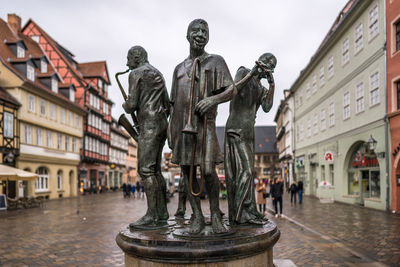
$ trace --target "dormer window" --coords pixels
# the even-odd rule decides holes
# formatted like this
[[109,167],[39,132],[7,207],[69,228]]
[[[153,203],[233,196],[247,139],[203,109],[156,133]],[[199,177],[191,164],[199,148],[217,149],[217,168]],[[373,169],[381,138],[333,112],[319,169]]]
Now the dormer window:
[[40,42],[40,36],[35,35],[35,36],[30,37],[33,38],[31,39],[38,43]]
[[36,80],[35,79],[34,67],[30,64],[27,64],[27,78],[32,81]]
[[56,93],[58,93],[58,82],[57,78],[53,77],[51,80],[51,90]]
[[75,100],[75,91],[72,87],[68,90],[71,91],[69,93],[69,97],[70,101],[74,102]]
[[22,44],[20,43],[18,43],[17,46],[17,58],[24,58],[25,56],[25,50]]
[[41,72],[43,73],[47,73],[48,71],[48,66],[47,62],[43,59],[41,61],[40,67],[41,65]]
[[102,80],[100,79],[98,79],[98,88],[101,89],[102,87]]

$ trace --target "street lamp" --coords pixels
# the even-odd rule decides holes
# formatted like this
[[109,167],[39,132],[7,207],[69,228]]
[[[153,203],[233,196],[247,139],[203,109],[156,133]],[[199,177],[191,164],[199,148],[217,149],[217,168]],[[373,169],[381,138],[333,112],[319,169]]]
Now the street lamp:
[[377,142],[372,136],[371,134],[369,141],[368,139],[367,143],[369,151],[369,152],[373,153],[374,152],[376,148]]

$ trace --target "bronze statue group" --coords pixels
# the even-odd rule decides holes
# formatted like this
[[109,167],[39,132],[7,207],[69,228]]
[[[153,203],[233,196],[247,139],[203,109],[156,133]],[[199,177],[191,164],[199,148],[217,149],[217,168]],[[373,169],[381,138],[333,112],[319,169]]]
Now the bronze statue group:
[[[233,81],[224,59],[218,55],[206,53],[205,47],[209,39],[209,30],[207,22],[201,19],[196,19],[189,24],[186,37],[190,45],[190,55],[174,69],[173,78],[170,97],[168,94],[162,74],[148,62],[147,53],[143,47],[135,46],[128,51],[127,64],[130,70],[129,77],[129,94],[123,106],[126,112],[136,116],[136,124],[129,131],[138,142],[138,172],[143,182],[147,199],[147,213],[129,227],[145,229],[165,225],[169,216],[166,204],[166,186],[160,167],[163,146],[166,140],[173,153],[172,163],[179,164],[181,169],[183,182],[180,191],[186,194],[191,206],[193,214],[187,229],[189,234],[200,234],[205,227],[205,221],[198,196],[205,187],[210,202],[211,222],[213,234],[223,234],[229,232],[233,224],[265,224],[266,220],[263,215],[257,211],[254,186],[254,127],[257,109],[261,106],[265,113],[272,108],[274,92],[274,79],[272,74],[277,62],[275,57],[269,53],[262,54],[251,70],[240,66]],[[218,104],[230,101],[230,113],[225,129],[225,151],[222,155],[218,143],[215,124]],[[223,221],[219,205],[219,182],[215,166],[223,161],[225,165],[229,224]],[[266,78],[269,84],[269,89],[262,86],[260,80]],[[197,167],[200,167],[201,183],[196,180]],[[183,208],[180,202],[181,214]]]

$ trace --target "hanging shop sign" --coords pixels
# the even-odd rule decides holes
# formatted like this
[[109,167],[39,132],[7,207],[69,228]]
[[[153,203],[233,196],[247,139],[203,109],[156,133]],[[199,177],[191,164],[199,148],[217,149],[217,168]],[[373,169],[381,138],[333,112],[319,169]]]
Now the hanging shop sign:
[[334,161],[334,157],[333,152],[329,151],[326,151],[324,155],[324,160],[327,162],[332,162]]
[[296,166],[297,168],[301,168],[304,167],[304,156],[302,157],[298,157],[296,160]]

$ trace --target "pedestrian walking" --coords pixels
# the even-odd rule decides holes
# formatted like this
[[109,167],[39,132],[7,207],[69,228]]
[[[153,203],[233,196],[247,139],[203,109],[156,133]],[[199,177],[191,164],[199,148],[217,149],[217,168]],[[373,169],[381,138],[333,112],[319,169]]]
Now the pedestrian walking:
[[[283,183],[281,179],[279,178],[274,180],[274,184],[271,187],[271,196],[272,198],[275,211],[275,217],[281,216],[282,214],[282,197],[284,189]],[[278,211],[278,202],[279,204],[279,214]]]
[[135,194],[136,188],[135,184],[132,184],[131,188],[131,192],[134,199],[135,198]]
[[302,204],[303,190],[303,183],[300,179],[300,181],[298,181],[297,190],[298,190],[299,200],[299,204]]
[[259,179],[256,189],[257,193],[257,203],[259,206],[260,214],[261,212],[264,216],[265,215],[266,205],[266,198],[264,198],[264,194],[266,194],[267,193],[265,184],[264,183],[262,179]]
[[128,183],[126,189],[126,193],[128,198],[130,198],[131,192],[131,185],[132,184]]
[[296,204],[297,198],[296,200],[297,192],[298,190],[296,181],[293,181],[292,184],[291,184],[289,189],[291,198],[290,199],[291,203],[292,203]]
[[136,182],[136,186],[137,194],[138,198],[140,198],[141,190],[141,186],[139,180]]
[[127,186],[126,183],[123,183],[122,188],[123,193],[123,197],[126,198],[126,190]]
[[143,184],[141,184],[141,197],[144,197],[145,195],[145,188]]

